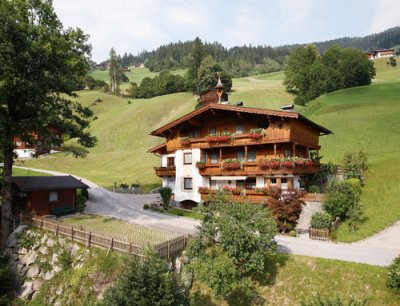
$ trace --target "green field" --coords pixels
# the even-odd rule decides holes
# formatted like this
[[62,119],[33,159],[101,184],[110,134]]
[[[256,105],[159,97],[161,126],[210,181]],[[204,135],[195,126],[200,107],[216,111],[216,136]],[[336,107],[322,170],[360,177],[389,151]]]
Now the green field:
[[147,246],[147,244],[154,245],[164,242],[179,236],[180,235],[165,232],[160,230],[118,220],[113,218],[91,215],[80,215],[82,216],[63,218],[62,223],[84,228],[84,229],[121,240],[130,242],[133,244],[141,246]]
[[[302,111],[313,120],[332,130],[335,134],[321,137],[323,162],[339,162],[345,153],[362,149],[368,153],[371,165],[366,175],[366,183],[362,198],[368,220],[356,233],[349,232],[345,224],[339,228],[338,237],[339,241],[354,241],[372,234],[384,228],[400,218],[400,206],[398,201],[400,172],[400,119],[400,69],[386,65],[386,59],[374,60],[377,70],[377,78],[371,86],[342,90],[322,96],[309,104],[305,110],[299,107],[295,110]],[[44,159],[26,161],[23,165],[72,173],[89,179],[106,187],[111,187],[115,183],[140,183],[152,187],[161,181],[154,175],[153,167],[159,165],[159,158],[146,152],[150,148],[164,140],[148,135],[150,131],[194,109],[198,98],[189,93],[182,93],[167,95],[150,99],[126,99],[96,91],[80,91],[78,100],[83,104],[91,107],[98,118],[91,125],[90,130],[99,140],[97,146],[90,150],[90,154],[84,159],[77,159],[63,153]],[[230,98],[231,102],[244,101],[245,106],[259,107],[277,109],[281,106],[293,102],[293,95],[286,92],[282,82],[283,72],[233,79],[233,88]],[[151,72],[141,69],[141,76]],[[105,102],[94,103],[99,98]]]
[[15,168],[13,168],[13,176],[51,176],[51,174],[47,174],[47,173],[30,170]]

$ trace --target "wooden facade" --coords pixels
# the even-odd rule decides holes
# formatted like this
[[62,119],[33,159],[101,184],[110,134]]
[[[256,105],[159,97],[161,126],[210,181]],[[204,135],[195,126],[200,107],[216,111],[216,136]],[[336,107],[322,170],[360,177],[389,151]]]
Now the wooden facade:
[[[314,156],[318,156],[319,147],[319,136],[332,133],[329,130],[311,121],[298,113],[289,111],[278,111],[221,104],[210,103],[152,132],[151,135],[166,138],[165,142],[149,150],[152,153],[160,154],[162,159],[161,167],[155,167],[156,175],[164,179],[168,177],[178,183],[182,179],[181,175],[188,177],[201,175],[202,181],[198,178],[197,188],[208,187],[212,189],[222,187],[214,184],[213,180],[222,181],[225,176],[230,185],[235,180],[235,185],[249,189],[247,194],[254,202],[257,195],[252,196],[255,186],[263,188],[274,185],[286,189],[298,187],[300,178],[306,175],[319,172],[320,166],[316,159],[311,160],[311,152],[315,151]],[[182,154],[193,154],[198,156],[197,160],[190,160],[190,166],[197,166],[197,171],[182,161]],[[173,167],[166,163],[166,158],[177,158],[181,163],[173,162]],[[266,166],[265,162],[276,160],[278,165]],[[181,187],[173,185],[175,195],[180,192]],[[235,165],[227,165],[228,161],[238,163]],[[201,192],[204,201],[207,194]]]

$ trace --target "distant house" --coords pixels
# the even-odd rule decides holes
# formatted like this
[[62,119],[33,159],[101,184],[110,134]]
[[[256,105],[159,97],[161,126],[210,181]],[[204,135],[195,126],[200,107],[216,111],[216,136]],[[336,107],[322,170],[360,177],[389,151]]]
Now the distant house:
[[56,215],[74,212],[75,208],[76,195],[77,189],[86,189],[90,187],[72,176],[16,176],[12,178],[12,183],[13,205],[18,212],[31,212],[37,215]]
[[63,135],[62,131],[58,128],[54,127],[48,127],[47,129],[49,133],[46,137],[38,135],[34,130],[29,137],[15,137],[14,140],[15,147],[14,151],[15,155],[19,158],[28,158],[44,154],[50,153],[53,151],[62,151],[64,146],[63,141]]
[[383,49],[379,50],[375,50],[367,53],[369,59],[376,59],[386,57],[391,57],[395,55],[395,50],[393,49]]
[[122,72],[130,72],[130,71],[129,67],[125,66],[124,66],[122,70],[124,71]]

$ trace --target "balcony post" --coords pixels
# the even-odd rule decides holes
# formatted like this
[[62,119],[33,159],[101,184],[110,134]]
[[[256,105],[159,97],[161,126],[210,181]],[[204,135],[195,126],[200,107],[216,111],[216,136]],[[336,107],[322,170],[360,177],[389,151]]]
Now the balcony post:
[[296,155],[296,143],[293,143],[292,146],[293,156],[291,157],[295,157]]
[[246,163],[248,159],[248,146],[246,146],[248,145],[244,146],[245,149],[244,160]]
[[307,145],[306,150],[306,157],[309,158],[309,148]]
[[221,163],[222,161],[222,148],[219,148],[219,159]]
[[276,157],[277,150],[277,146],[275,143],[274,145],[274,157]]

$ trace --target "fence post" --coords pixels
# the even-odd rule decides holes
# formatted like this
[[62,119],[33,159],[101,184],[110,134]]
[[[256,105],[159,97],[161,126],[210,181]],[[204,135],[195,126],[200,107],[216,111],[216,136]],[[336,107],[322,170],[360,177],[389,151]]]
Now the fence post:
[[128,252],[130,256],[132,252],[132,244],[133,243],[129,242]]
[[111,239],[110,245],[110,249],[112,252],[113,248],[113,236]]
[[167,249],[167,258],[169,261],[170,257],[170,240],[168,240]]
[[71,226],[71,238],[72,242],[73,240],[74,234],[73,236],[74,232],[73,233],[74,229],[73,226]]
[[91,232],[89,232],[88,241],[88,247],[90,247],[91,243]]
[[43,218],[42,216],[40,223],[40,227],[42,230],[43,226]]

